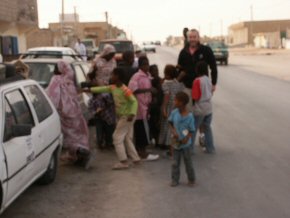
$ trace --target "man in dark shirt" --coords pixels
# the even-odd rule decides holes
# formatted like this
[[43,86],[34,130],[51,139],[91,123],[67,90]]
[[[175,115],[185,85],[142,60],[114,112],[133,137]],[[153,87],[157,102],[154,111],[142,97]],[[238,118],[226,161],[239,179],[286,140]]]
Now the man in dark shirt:
[[[214,92],[216,88],[217,81],[218,75],[216,61],[213,52],[210,47],[202,45],[200,42],[200,37],[199,33],[196,29],[192,29],[187,32],[187,44],[181,51],[179,55],[178,61],[178,65],[181,71],[181,72],[178,78],[179,81],[183,82],[186,88],[184,91],[192,99],[191,95],[192,91],[193,82],[197,76],[195,70],[197,62],[204,61],[209,65],[210,69],[211,78],[212,86],[212,91]],[[204,138],[203,128],[200,128],[200,144],[201,146]],[[190,112],[193,108],[190,102],[187,107]],[[193,144],[193,153],[194,151],[194,142]]]
[[197,30],[193,29],[187,32],[188,39],[188,45],[185,46],[181,51],[179,55],[178,61],[178,65],[180,66],[182,72],[179,78],[184,84],[186,88],[191,89],[192,87],[193,82],[196,77],[195,67],[197,62],[201,61],[205,61],[209,66],[211,71],[211,79],[213,87],[213,91],[215,91],[217,80],[218,75],[216,61],[212,49],[207,46],[202,45],[200,42],[200,38],[199,33]]

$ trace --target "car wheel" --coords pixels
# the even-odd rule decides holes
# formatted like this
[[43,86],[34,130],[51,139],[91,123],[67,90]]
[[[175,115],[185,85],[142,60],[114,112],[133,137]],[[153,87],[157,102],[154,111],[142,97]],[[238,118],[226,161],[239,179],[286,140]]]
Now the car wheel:
[[228,65],[228,59],[227,59],[224,61],[225,65]]
[[55,151],[52,155],[47,169],[45,173],[42,175],[38,181],[38,184],[43,185],[47,185],[51,183],[55,180],[57,169],[58,162],[57,157],[57,151]]

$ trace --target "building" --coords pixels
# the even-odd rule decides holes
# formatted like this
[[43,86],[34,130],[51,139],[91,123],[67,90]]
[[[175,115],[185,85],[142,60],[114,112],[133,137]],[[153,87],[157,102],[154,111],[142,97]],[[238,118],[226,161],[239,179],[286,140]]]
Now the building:
[[[84,39],[89,38],[95,40],[95,44],[98,45],[101,40],[112,38],[116,38],[120,35],[125,34],[123,30],[118,28],[111,25],[106,22],[64,22],[63,24],[61,23],[50,23],[49,28],[54,34],[55,39],[54,40],[54,45],[59,46],[62,44],[64,45],[71,46],[75,43],[77,38]],[[63,29],[62,30],[62,25],[63,25]]]
[[37,0],[1,0],[0,3],[0,51],[4,56],[9,55],[15,55],[19,52],[23,52],[26,50],[27,40],[26,36],[29,31],[37,27],[38,25]]
[[68,14],[60,15],[59,18],[60,19],[58,23],[50,23],[48,29],[34,29],[29,35],[27,46],[29,48],[43,46],[68,46],[73,48],[77,38],[84,39],[93,39],[97,46],[101,40],[111,38],[117,38],[121,35],[127,35],[123,30],[113,26],[106,22],[80,22],[78,13]]
[[282,44],[283,40],[290,36],[290,35],[286,35],[290,28],[290,20],[272,20],[270,21],[261,21],[243,22],[231,25],[229,29],[228,43],[233,46],[240,46],[255,45],[255,42],[263,42],[260,44],[268,45],[268,47],[283,47]]

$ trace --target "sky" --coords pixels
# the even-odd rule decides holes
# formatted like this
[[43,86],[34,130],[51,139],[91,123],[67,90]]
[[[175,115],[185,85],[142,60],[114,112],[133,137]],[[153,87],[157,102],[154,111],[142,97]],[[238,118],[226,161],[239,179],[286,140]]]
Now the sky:
[[[290,0],[245,0],[241,1],[227,0],[126,0],[64,0],[65,6],[65,13],[73,13],[75,6],[80,17],[80,21],[105,21],[105,12],[107,11],[109,15],[109,21],[113,24],[126,31],[128,37],[137,42],[156,40],[164,41],[169,35],[178,36],[182,35],[182,29],[185,27],[199,29],[201,34],[209,36],[226,35],[228,30],[228,26],[234,23],[251,20],[251,5],[252,9],[253,20],[290,19]],[[47,28],[49,22],[58,22],[61,11],[61,0],[38,0],[39,26],[42,28]]]

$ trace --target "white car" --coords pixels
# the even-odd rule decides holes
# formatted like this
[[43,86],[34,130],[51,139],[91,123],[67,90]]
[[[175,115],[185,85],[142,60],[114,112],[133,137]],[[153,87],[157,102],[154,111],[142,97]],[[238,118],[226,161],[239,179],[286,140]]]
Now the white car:
[[146,52],[152,52],[156,53],[156,44],[155,46],[154,42],[144,42],[143,45],[143,50]]
[[78,55],[72,48],[66,47],[38,47],[34,48],[31,48],[26,51],[25,54],[22,54],[21,59],[27,59],[46,58],[55,58],[68,59],[68,60],[72,59],[77,60],[81,60],[81,59]]
[[2,118],[0,121],[1,125],[0,138],[0,214],[26,189],[37,180],[41,184],[48,184],[54,181],[56,175],[59,155],[62,147],[62,137],[60,120],[57,112],[52,103],[38,83],[32,80],[24,80],[4,79],[6,65],[0,64],[0,109]]

